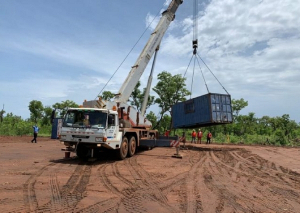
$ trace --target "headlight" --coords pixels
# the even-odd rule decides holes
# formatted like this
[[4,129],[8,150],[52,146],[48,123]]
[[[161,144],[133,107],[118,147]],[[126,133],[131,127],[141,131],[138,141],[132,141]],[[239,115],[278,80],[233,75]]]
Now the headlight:
[[66,135],[60,135],[60,139],[64,140],[65,138],[66,140]]
[[102,142],[103,141],[103,137],[96,137],[95,140],[97,142]]

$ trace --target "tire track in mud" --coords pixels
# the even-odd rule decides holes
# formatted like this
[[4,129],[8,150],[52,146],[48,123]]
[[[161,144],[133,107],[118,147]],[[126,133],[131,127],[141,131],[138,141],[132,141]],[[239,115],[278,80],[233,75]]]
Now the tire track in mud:
[[[165,175],[153,175],[147,171],[145,166],[139,162],[139,154],[121,161],[101,163],[94,167],[89,163],[81,163],[76,165],[72,174],[65,185],[59,186],[57,177],[58,171],[63,171],[65,167],[53,167],[54,163],[45,166],[30,176],[23,186],[23,193],[24,207],[17,212],[83,212],[87,213],[106,212],[149,212],[149,205],[153,204],[165,212],[284,212],[297,212],[296,206],[300,207],[300,174],[277,165],[243,149],[230,149],[196,148],[189,150],[184,163],[190,168],[172,177]],[[96,177],[107,190],[113,193],[114,197],[97,202],[92,205],[79,209],[78,204],[86,195],[86,188],[89,182],[92,168],[96,169]],[[49,175],[49,202],[39,207],[35,186],[38,179],[46,170]],[[180,204],[172,206],[167,195],[172,192],[173,197],[178,195],[171,191],[180,189]],[[171,160],[171,165],[175,166],[179,161]],[[126,170],[126,174],[120,173]]]
[[106,212],[104,213],[111,212],[118,212],[119,205],[120,201],[120,199],[112,198],[111,199],[103,200],[105,201],[98,202],[93,205],[89,206],[78,211],[76,212],[79,213],[97,213]]
[[[266,211],[267,210],[277,211],[281,206],[285,206],[285,209],[291,209],[292,207],[286,203],[279,205],[278,204],[277,200],[283,200],[287,197],[295,202],[299,199],[299,194],[291,187],[286,185],[286,181],[283,181],[275,175],[280,171],[274,169],[274,165],[266,160],[259,157],[248,152],[242,151],[242,158],[237,156],[237,153],[233,152],[227,153],[241,162],[238,167],[232,167],[232,165],[228,165],[226,159],[218,153],[212,153],[212,159],[216,164],[225,167],[229,171],[229,175],[232,179],[232,173],[234,173],[242,178],[243,178],[244,182],[238,186],[244,185],[240,191],[239,191],[234,188],[229,190],[245,200],[248,200],[246,207],[246,209],[238,204],[237,205],[236,199],[231,199],[230,203],[234,208],[243,211],[248,211],[253,208],[258,208],[258,206]],[[226,193],[226,198],[228,201],[228,190],[224,190],[221,192]],[[249,184],[255,186],[251,188],[249,185]],[[254,181],[257,184],[250,184]],[[226,171],[222,175],[226,176]],[[245,180],[248,180],[248,184]],[[254,188],[257,191],[253,191]]]
[[244,200],[248,200],[251,202],[247,197],[244,197],[242,193],[238,190],[238,186],[240,186],[240,182],[243,176],[243,175],[236,170],[240,168],[240,163],[231,155],[229,150],[223,150],[221,153],[212,151],[209,152],[210,158],[209,167],[205,168],[210,175],[205,177],[205,183],[216,196],[217,198],[216,212],[237,212],[235,211],[244,212],[249,212],[249,206],[245,206],[241,205],[238,201],[242,196]]
[[[206,154],[200,151],[201,152],[194,152],[196,153],[196,160],[194,160],[195,156],[193,156],[192,161],[189,161],[193,163],[192,166],[187,175],[186,182],[185,181],[186,191],[186,209],[184,209],[184,212],[203,212],[203,210],[200,192],[198,185],[200,181],[199,177],[202,169],[201,168],[203,164],[207,157]],[[192,183],[193,184],[188,184],[188,183]]]
[[[226,187],[217,187],[217,190],[219,190],[220,198],[222,201],[223,199],[221,207],[220,204],[217,209],[220,212],[224,210],[225,206],[225,204],[227,204],[226,208],[231,208],[235,211],[238,210],[243,212],[248,211],[252,208],[253,205],[248,205],[245,207],[240,205],[237,201],[238,198],[242,196],[243,200],[248,200],[249,203],[258,203],[254,199],[250,198],[242,193],[243,191],[249,193],[249,189],[245,186],[240,190],[236,190],[235,187],[227,188],[225,184],[224,186]],[[231,157],[229,158],[235,158],[230,154],[233,152],[229,152],[227,153],[223,153],[222,152],[223,156],[218,155],[218,153],[211,153],[212,159],[216,164],[217,166],[226,168],[220,175],[229,179],[228,182],[231,179],[236,180],[232,178],[239,176],[241,178],[253,178],[251,174],[250,176],[245,170],[241,173],[240,169],[243,165],[240,163],[235,165],[240,165],[238,166],[233,166],[233,164],[229,165],[227,164],[228,160],[228,158],[224,158],[224,155],[231,155]],[[233,185],[235,185],[234,183],[233,181]],[[257,162],[259,161],[254,161]]]
[[[257,172],[261,173],[261,170],[264,170],[264,173],[268,176],[272,175],[273,178],[277,179],[277,182],[281,184],[283,180],[286,184],[292,188],[296,187],[295,186],[295,185],[300,188],[300,174],[291,170],[290,170],[281,166],[279,166],[272,162],[270,162],[258,156],[253,154],[246,151],[245,151],[237,153],[233,153],[249,167],[257,170]],[[247,160],[249,159],[242,157],[247,153],[253,161]],[[264,166],[258,165],[256,165],[261,163],[262,161]],[[257,162],[258,163],[253,165],[253,162]]]
[[[46,170],[50,170],[50,166],[56,165],[56,163],[51,163],[41,169],[35,174],[28,179],[24,185],[23,190],[24,203],[26,208],[25,212],[56,212],[54,211],[63,212],[68,212],[75,209],[77,204],[84,196],[85,191],[88,183],[91,172],[91,168],[90,164],[81,164],[77,165],[74,171],[65,185],[60,189],[57,179],[57,172],[59,169],[63,170],[63,167],[58,167],[53,170],[49,176],[49,192],[50,190],[49,202],[39,207],[37,200],[34,186],[37,180]],[[24,211],[20,210],[22,212]]]
[[89,183],[89,179],[91,174],[92,164],[90,163],[87,163],[83,164],[79,164],[76,168],[74,172],[69,179],[67,183],[63,186],[61,191],[62,201],[62,209],[67,211],[74,210],[79,201],[84,198],[87,185]]
[[[177,212],[186,212],[187,207],[187,203],[190,197],[190,191],[187,191],[187,179],[189,176],[189,171],[185,171],[187,172],[180,173],[174,176],[167,178],[169,179],[160,180],[156,178],[156,182],[158,183],[158,187],[161,191],[165,197],[172,191],[176,188],[180,187],[180,201],[179,205],[176,206],[181,210]],[[197,152],[193,151],[189,153],[188,158],[188,162],[190,165],[191,169],[193,168],[194,164],[196,164],[201,158]],[[174,164],[177,164],[178,161],[175,161]],[[197,198],[199,198],[199,194],[197,194]],[[176,212],[177,208],[175,211]]]
[[52,166],[56,164],[55,163],[51,163],[43,167],[34,174],[30,176],[23,186],[23,193],[24,209],[20,209],[20,211],[31,212],[37,209],[38,207],[38,202],[36,196],[36,194],[34,188],[37,178],[42,175],[42,173]]
[[[107,190],[111,192],[116,196],[119,201],[119,207],[124,209],[128,212],[147,212],[147,207],[145,207],[145,204],[150,202],[160,206],[170,212],[177,212],[174,208],[168,204],[168,201],[165,195],[160,188],[159,182],[155,181],[153,177],[139,165],[138,161],[137,163],[138,156],[133,156],[133,157],[126,159],[121,162],[117,162],[109,164],[100,165],[97,171],[101,179],[101,182]],[[128,186],[122,189],[113,182],[111,180],[115,178],[115,177]],[[130,172],[131,178],[121,175],[118,166],[121,165],[123,170],[124,169]],[[104,203],[99,203],[90,208],[96,208],[102,206],[101,208],[107,204]],[[118,205],[112,205],[114,209]],[[133,178],[134,182],[128,180]]]
[[54,174],[50,174],[49,180],[49,184],[51,193],[51,209],[55,209],[54,210],[58,209],[62,202],[62,199],[60,191],[59,186],[57,179],[57,175],[55,172]]
[[[100,165],[100,166],[97,170],[101,179],[101,181],[106,189],[119,197],[120,197],[124,196],[123,192],[118,189],[109,179],[109,174],[108,176],[106,169],[107,171],[108,167],[111,167],[113,163],[109,164],[104,164]],[[113,173],[112,174],[113,176]]]
[[[159,186],[159,182],[158,182],[137,162],[138,156],[134,156],[134,157],[127,159],[126,164],[127,167],[136,181],[137,190],[133,194],[133,198],[126,197],[121,201],[125,204],[126,210],[132,212],[145,212],[143,205],[144,202],[150,201],[154,202],[170,212],[176,212],[176,210],[168,203],[168,199],[162,191]],[[141,207],[137,211],[136,207]]]

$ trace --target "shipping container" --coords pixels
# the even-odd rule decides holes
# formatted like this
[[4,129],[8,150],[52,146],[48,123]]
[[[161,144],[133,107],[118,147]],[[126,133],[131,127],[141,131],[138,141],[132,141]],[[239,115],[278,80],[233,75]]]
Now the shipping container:
[[172,110],[172,124],[173,128],[192,128],[199,127],[216,125],[232,123],[232,117],[231,96],[226,94],[209,93],[183,102],[173,105]]

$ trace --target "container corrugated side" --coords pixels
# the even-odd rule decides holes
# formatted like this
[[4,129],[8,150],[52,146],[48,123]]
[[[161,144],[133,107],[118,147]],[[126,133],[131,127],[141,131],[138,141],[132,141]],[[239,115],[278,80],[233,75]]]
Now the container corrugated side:
[[173,128],[189,128],[205,126],[209,126],[213,125],[231,123],[232,121],[232,117],[231,102],[230,95],[226,95],[213,93],[210,93],[182,102],[175,104],[172,108],[172,122]]

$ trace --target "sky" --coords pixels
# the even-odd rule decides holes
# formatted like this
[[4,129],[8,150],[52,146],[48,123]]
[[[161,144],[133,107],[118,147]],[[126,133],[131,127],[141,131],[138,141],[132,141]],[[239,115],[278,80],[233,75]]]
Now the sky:
[[[80,104],[85,100],[94,100],[102,89],[117,93],[159,20],[161,12],[165,9],[171,0],[132,0],[128,1],[120,0],[107,1],[101,0],[8,0],[0,0],[0,108],[26,119],[30,116],[28,106],[30,101],[37,100],[48,106],[67,100]],[[193,92],[187,99],[207,94],[208,92],[226,94],[225,88],[233,99],[245,99],[249,105],[239,113],[245,115],[254,111],[256,119],[265,116],[275,117],[290,114],[290,119],[300,123],[300,20],[299,16],[300,0],[198,0],[197,28],[198,54],[217,78],[222,87],[203,63],[194,67],[193,63],[188,67],[193,54],[192,42],[193,38],[193,0],[185,0],[176,13],[176,18],[170,25],[162,41],[156,62],[152,87],[157,84],[157,75],[163,71],[167,71],[173,75],[185,73],[187,89]],[[152,63],[151,61],[141,77],[141,89],[146,86]],[[157,115],[160,109],[156,106],[152,106],[147,112],[152,109]],[[125,58],[138,40],[139,41],[127,58]],[[151,95],[157,96],[152,90]],[[139,40],[145,30],[144,36]],[[206,81],[209,91],[206,89]]]

